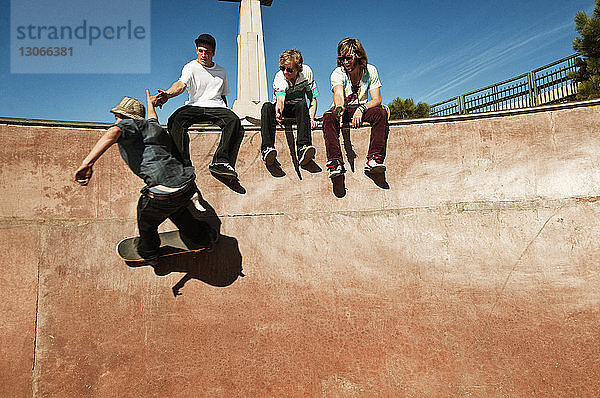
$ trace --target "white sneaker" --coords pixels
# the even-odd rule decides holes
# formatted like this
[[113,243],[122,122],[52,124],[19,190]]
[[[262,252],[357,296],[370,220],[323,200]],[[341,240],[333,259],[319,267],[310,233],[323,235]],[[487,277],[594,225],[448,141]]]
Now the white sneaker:
[[372,156],[374,157],[369,158],[366,163],[364,169],[365,172],[376,173],[382,173],[386,170],[386,166],[384,165],[382,160],[381,157],[377,156]]

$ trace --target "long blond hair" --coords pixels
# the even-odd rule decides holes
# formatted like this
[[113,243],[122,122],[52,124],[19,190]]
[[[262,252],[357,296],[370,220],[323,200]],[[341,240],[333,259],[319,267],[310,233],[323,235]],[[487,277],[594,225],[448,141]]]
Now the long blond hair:
[[368,59],[365,51],[362,45],[358,39],[350,38],[346,38],[339,42],[337,49],[337,55],[336,59],[338,67],[343,65],[343,63],[340,59],[340,57],[348,54],[353,53],[356,59],[356,64],[360,67],[362,71],[366,70]]

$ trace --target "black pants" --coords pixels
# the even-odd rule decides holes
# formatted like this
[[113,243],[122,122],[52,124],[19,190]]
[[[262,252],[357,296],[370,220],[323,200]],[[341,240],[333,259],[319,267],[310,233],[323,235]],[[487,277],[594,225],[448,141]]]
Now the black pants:
[[[306,102],[303,101],[294,105],[286,105],[283,110],[282,116],[285,118],[296,118],[297,132],[296,144],[298,149],[304,146],[312,145],[311,128],[308,108]],[[275,104],[267,101],[263,106],[261,112],[261,132],[262,140],[261,151],[268,147],[274,147],[276,126],[275,111]]]
[[[137,211],[137,218],[140,237],[138,245],[138,253],[145,258],[151,258],[159,254],[160,240],[157,227],[168,218],[176,225],[184,242],[190,246],[206,247],[212,241],[218,237],[221,223],[213,208],[201,197],[195,186],[184,194],[172,199],[153,199],[143,193],[138,202]],[[199,211],[190,199],[196,191],[200,198],[199,202],[207,211]]]
[[213,163],[228,163],[233,167],[235,164],[240,146],[244,135],[244,131],[239,118],[234,112],[227,108],[213,108],[193,106],[186,105],[178,109],[169,117],[167,127],[174,141],[177,150],[174,152],[174,156],[186,166],[191,165],[189,149],[189,138],[188,129],[193,123],[208,122],[216,125],[222,129],[221,139],[213,157]]

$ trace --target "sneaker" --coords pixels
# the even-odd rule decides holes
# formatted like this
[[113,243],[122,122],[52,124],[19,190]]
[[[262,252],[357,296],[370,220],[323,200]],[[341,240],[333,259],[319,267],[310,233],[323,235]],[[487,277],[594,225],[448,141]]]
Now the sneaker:
[[367,159],[367,161],[364,168],[364,172],[367,173],[383,173],[386,169],[385,165],[383,163],[381,156],[379,156],[375,155]]
[[262,150],[262,158],[266,165],[269,166],[273,165],[275,163],[276,155],[277,157],[277,152],[275,148],[271,147],[268,147]]
[[228,163],[213,163],[209,165],[209,169],[212,173],[217,175],[235,178],[237,178],[237,174],[234,168]]
[[312,161],[314,158],[316,151],[315,147],[311,146],[303,146],[298,150],[298,154],[299,164],[301,165],[305,165]]
[[336,160],[332,160],[334,161],[329,161],[326,166],[329,173],[329,178],[333,179],[342,175],[346,172],[343,165],[340,161]]

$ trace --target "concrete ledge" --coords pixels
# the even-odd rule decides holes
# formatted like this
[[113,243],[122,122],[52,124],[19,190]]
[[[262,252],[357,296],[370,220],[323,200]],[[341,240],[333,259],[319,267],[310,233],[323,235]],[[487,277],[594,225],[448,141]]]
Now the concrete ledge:
[[[0,117],[0,125],[12,125],[38,127],[62,127],[67,128],[90,129],[105,129],[114,124],[114,123],[89,122],[67,121],[54,120],[32,119],[20,118]],[[205,131],[220,130],[219,128],[208,123],[204,124],[196,124],[191,126],[190,131]],[[166,128],[166,124],[162,126]]]
[[[416,119],[396,120],[390,120],[390,126],[396,126],[431,123],[438,123],[469,120],[473,120],[497,117],[537,113],[565,109],[572,109],[582,107],[596,106],[600,104],[600,98],[595,100],[572,102],[528,108],[461,115],[446,116]],[[65,127],[91,129],[105,129],[113,124],[111,123],[66,121],[22,118],[0,117],[0,124],[9,125],[51,127]],[[217,127],[208,123],[204,124],[196,124],[191,127],[190,131],[200,132],[201,131],[219,131],[221,130]],[[260,130],[260,126],[246,125],[243,127],[248,131]]]

